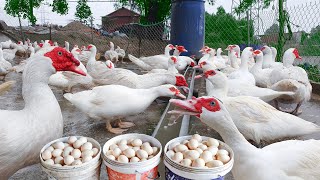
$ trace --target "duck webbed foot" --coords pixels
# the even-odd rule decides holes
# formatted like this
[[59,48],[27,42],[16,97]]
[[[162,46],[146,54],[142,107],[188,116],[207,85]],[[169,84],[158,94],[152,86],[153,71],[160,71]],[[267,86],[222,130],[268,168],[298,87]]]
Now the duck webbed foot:
[[126,131],[129,129],[126,129],[116,128],[112,127],[112,126],[108,120],[106,123],[106,129],[110,132],[114,134],[121,134]]

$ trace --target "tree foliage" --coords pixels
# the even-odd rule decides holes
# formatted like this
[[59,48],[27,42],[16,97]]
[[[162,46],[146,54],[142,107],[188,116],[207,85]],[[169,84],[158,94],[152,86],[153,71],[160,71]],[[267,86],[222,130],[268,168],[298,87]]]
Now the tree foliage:
[[271,2],[275,0],[261,0],[263,1],[259,0],[242,0],[239,5],[235,10],[238,14],[242,13],[246,11],[251,7],[260,1],[261,5],[262,3],[262,8],[266,8],[270,6]]
[[[221,6],[222,7],[218,7],[217,13],[212,15],[208,13],[205,14],[205,44],[211,47],[224,47],[224,48],[229,44],[244,44],[247,42],[248,30],[247,32],[248,24],[248,23],[246,19],[242,19],[238,20],[233,16],[230,14],[225,12],[224,8]],[[253,21],[249,22],[250,31],[249,29],[250,35],[250,37],[253,37],[253,31],[254,33],[253,25]]]
[[52,6],[52,10],[53,12],[57,12],[58,14],[65,15],[67,14],[69,9],[68,4],[66,0],[53,0],[53,3],[49,6]]
[[265,32],[265,34],[275,34],[279,33],[279,25],[275,23],[276,24],[274,24],[268,28]]
[[[129,0],[120,0],[118,4],[114,5],[117,7],[123,7],[123,6],[132,8],[139,11],[141,15],[140,19],[141,23],[145,24],[150,23],[155,23],[160,22],[167,18],[169,16],[171,7],[171,0],[133,0],[135,1]],[[215,0],[207,0],[212,6],[215,2]],[[131,5],[130,2],[134,2]]]
[[76,11],[75,15],[80,21],[84,22],[88,21],[87,20],[92,14],[91,10],[87,3],[87,0],[79,0],[77,5],[76,7]]

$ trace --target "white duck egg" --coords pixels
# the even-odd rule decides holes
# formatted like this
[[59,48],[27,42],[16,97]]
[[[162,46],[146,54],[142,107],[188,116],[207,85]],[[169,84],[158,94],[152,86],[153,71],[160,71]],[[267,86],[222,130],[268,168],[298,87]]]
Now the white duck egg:
[[172,159],[173,155],[174,157],[175,152],[172,150],[168,150],[170,151],[167,151],[166,155],[170,158]]
[[140,139],[134,139],[131,143],[132,146],[136,147],[140,147],[142,144],[142,140]]
[[64,143],[64,149],[68,147],[71,147],[71,145],[67,143]]
[[143,147],[142,146],[142,150],[144,150],[149,154],[147,155],[152,155],[153,154],[153,150],[151,146],[149,145],[147,145]]
[[71,155],[72,150],[68,149],[67,149],[63,151],[62,156],[63,157],[67,157],[65,156]]
[[60,150],[64,149],[64,145],[65,146],[63,142],[56,142],[51,145],[56,149],[62,149]]
[[200,155],[203,151],[202,149],[198,148],[196,149],[195,150],[199,152]]
[[180,163],[183,159],[183,154],[181,152],[177,152],[177,154],[176,152],[172,158],[172,160],[178,163]]
[[202,141],[201,144],[203,144],[207,146],[208,146],[207,143],[209,142],[205,141]]
[[153,151],[153,155],[156,156],[158,153],[159,148],[157,147],[152,147]]
[[54,159],[55,164],[61,164],[61,166],[64,162],[64,161],[63,157],[59,156]]
[[76,159],[81,157],[81,151],[78,149],[73,149],[71,153],[71,157],[72,156]]
[[54,164],[54,166],[58,167],[62,167],[62,165],[60,164]]
[[150,146],[152,145],[148,142],[144,142],[142,145],[142,147],[149,146]]
[[81,141],[80,139],[78,140],[74,143],[73,142],[73,147],[76,149],[80,149],[80,147],[84,144],[83,141]]
[[83,162],[79,159],[76,160],[75,159],[71,165],[73,166],[77,165],[81,165],[82,163]]
[[192,134],[192,139],[196,139],[199,143],[200,142],[202,141],[202,137],[198,134],[194,134],[193,136]]
[[127,145],[128,143],[129,142],[125,139],[124,139],[120,141],[119,141],[118,145],[123,144]]
[[222,166],[224,165],[221,161],[217,160],[213,160],[208,162],[207,161],[206,165],[208,168],[212,168]]
[[136,153],[137,157],[139,157],[141,159],[146,159],[148,157],[148,153],[144,150],[138,150]]
[[200,156],[200,158],[204,160],[205,162],[206,163],[213,160],[212,156],[213,156],[211,152],[206,150],[206,151],[203,152]]
[[79,140],[83,142],[83,144],[87,142],[88,142],[88,141],[86,137],[80,137]]
[[229,162],[230,158],[228,155],[222,154],[223,155],[219,155],[217,156],[217,160],[219,160],[225,164],[228,162]]
[[91,142],[88,142],[84,143],[81,147],[81,151],[90,150],[91,150],[93,146]]
[[148,156],[147,160],[148,158],[148,160],[154,157],[153,155],[149,155],[151,156]]
[[180,144],[179,142],[174,142],[170,145],[169,146],[169,150],[173,150],[176,146]]
[[189,167],[191,166],[192,162],[191,160],[186,158],[187,159],[183,159],[180,163],[181,163],[181,165]]
[[109,149],[112,150],[113,150],[119,146],[115,144],[111,144],[113,145],[110,145]]
[[116,157],[116,158],[123,152],[119,149],[121,148],[116,148],[112,151],[112,155]]
[[211,152],[214,157],[217,153],[218,152],[218,148],[214,146],[210,146],[210,148],[209,146],[207,150],[206,148],[206,150]]
[[108,150],[106,153],[106,155],[112,155],[113,150]]
[[189,149],[188,148],[186,145],[180,144],[178,145],[174,148],[175,153],[176,152],[183,152]]
[[130,160],[130,162],[139,162],[141,160],[137,157],[132,157]]
[[86,156],[82,157],[82,163],[85,163],[90,161],[91,159],[92,161],[92,156]]
[[195,160],[192,162],[192,167],[204,167],[205,165],[205,161],[203,159],[199,158]]
[[190,140],[183,140],[181,144],[187,145],[189,141]]
[[43,162],[49,165],[54,165],[54,161],[52,159],[48,159]]
[[64,151],[70,151],[71,152],[74,148],[70,146],[66,147],[65,146]]
[[128,149],[124,150],[123,154],[127,157],[130,158],[134,157],[136,152],[131,148],[126,148]]
[[112,160],[115,160],[116,159],[115,156],[111,155],[107,155],[107,159],[108,158]]
[[51,146],[49,146],[46,150],[50,151],[51,152],[55,149]]
[[189,150],[185,152],[184,153],[184,158],[186,158],[192,160],[198,159],[200,157],[200,153],[198,151],[194,150]]
[[146,161],[148,159],[144,158],[139,161],[141,162]]
[[77,141],[77,137],[73,136],[70,136],[68,139],[68,143],[71,144],[75,143]]
[[207,141],[207,146],[211,147],[210,146],[218,147],[219,145],[219,141],[213,138],[209,138]]
[[134,147],[132,149],[135,151],[137,151],[141,148],[139,147]]
[[119,144],[118,148],[122,151],[126,150],[128,147],[126,144]]
[[94,158],[99,152],[99,149],[98,148],[93,148],[92,150]]
[[191,139],[188,143],[189,150],[190,149],[192,150],[197,149],[198,145],[199,147],[199,142],[195,139]]
[[202,144],[201,143],[198,147],[204,151],[205,150],[208,148],[206,145]]
[[221,149],[217,151],[217,156],[222,155],[229,155],[228,151],[224,150],[225,149]]
[[132,144],[132,141],[135,140],[131,138],[127,140],[127,144]]
[[81,157],[90,156],[92,157],[93,155],[93,151],[91,150],[84,150],[86,151],[82,151],[81,156]]
[[70,155],[69,155],[65,157],[64,158],[64,164],[69,165],[71,165],[73,163],[74,159],[74,157]]
[[61,156],[63,151],[61,150],[63,149],[56,149],[52,151],[52,155],[53,157],[57,157]]
[[43,160],[46,160],[51,159],[52,155],[51,151],[47,150],[46,150],[42,152],[42,156]]
[[124,156],[126,155],[121,155],[117,158],[117,162],[118,161],[122,163],[128,163],[129,161],[128,157]]

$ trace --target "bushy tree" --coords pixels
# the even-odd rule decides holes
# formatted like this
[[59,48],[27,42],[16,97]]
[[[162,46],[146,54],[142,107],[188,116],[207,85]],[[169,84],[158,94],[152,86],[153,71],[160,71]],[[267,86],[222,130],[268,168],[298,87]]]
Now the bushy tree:
[[77,5],[76,7],[76,11],[75,15],[80,21],[85,22],[88,20],[88,19],[92,14],[91,10],[87,3],[87,0],[79,0]]
[[261,0],[263,1],[259,0],[242,0],[239,5],[235,10],[238,14],[242,13],[246,11],[251,7],[260,1],[260,2],[262,6],[262,8],[266,8],[270,6],[271,2],[275,0]]
[[278,24],[274,24],[268,28],[265,32],[265,34],[275,34],[279,33],[279,25]]
[[57,12],[58,14],[65,15],[67,14],[69,9],[68,4],[66,0],[53,0],[53,3],[49,6],[52,6],[52,10],[53,12]]

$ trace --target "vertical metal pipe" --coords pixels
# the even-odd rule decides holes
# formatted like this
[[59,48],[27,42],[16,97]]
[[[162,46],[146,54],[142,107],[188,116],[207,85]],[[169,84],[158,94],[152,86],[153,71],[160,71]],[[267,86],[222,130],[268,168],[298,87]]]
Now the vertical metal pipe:
[[278,51],[277,56],[277,61],[281,61],[283,52],[283,47],[285,42],[284,41],[284,30],[285,20],[283,8],[283,0],[279,0],[278,3],[279,1],[278,9],[279,7],[279,32],[277,51]]

